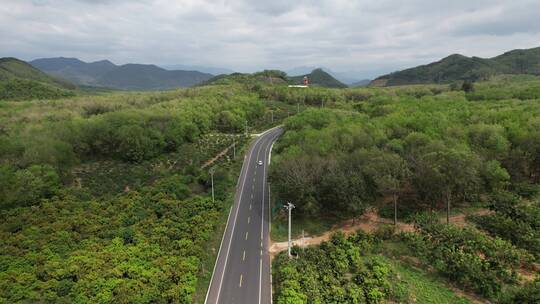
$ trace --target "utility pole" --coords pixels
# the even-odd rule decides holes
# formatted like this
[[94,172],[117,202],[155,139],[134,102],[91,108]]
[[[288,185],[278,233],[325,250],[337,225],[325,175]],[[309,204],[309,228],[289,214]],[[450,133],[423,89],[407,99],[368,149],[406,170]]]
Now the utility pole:
[[235,160],[236,156],[236,149],[235,151],[236,140],[234,140],[233,143],[233,160]]
[[291,255],[291,246],[292,244],[291,239],[291,212],[294,207],[295,209],[295,207],[292,203],[288,202],[287,201],[287,205],[283,206],[288,210],[288,256],[290,259]]
[[271,197],[271,193],[270,182],[268,182],[268,200],[270,207],[272,204]]
[[446,215],[447,221],[447,225],[449,225],[450,221],[450,194],[447,193],[446,197],[447,205],[447,210]]
[[215,203],[214,188],[214,177],[213,179],[214,173],[214,167],[212,167],[209,172],[210,172],[211,178],[211,182],[212,192],[211,190],[212,196],[212,200],[213,204]]
[[246,138],[248,135],[248,123],[246,119],[245,121],[245,132]]

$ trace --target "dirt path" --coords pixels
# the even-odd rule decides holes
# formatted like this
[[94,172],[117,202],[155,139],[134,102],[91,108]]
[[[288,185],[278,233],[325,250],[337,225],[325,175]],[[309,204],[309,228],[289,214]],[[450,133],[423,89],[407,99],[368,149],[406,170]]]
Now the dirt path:
[[[355,220],[347,220],[335,226],[330,230],[319,236],[307,236],[303,238],[293,240],[292,244],[302,247],[319,244],[330,239],[331,235],[339,231],[343,232],[346,235],[351,234],[358,230],[362,230],[365,232],[369,233],[373,232],[381,226],[388,224],[393,224],[392,220],[381,218],[374,209],[370,209],[364,213],[361,217]],[[287,242],[272,242],[269,250],[272,255],[276,254],[287,249]],[[409,224],[398,222],[397,231],[414,231],[413,225]]]
[[[330,230],[319,236],[307,236],[303,238],[295,239],[292,242],[295,246],[304,247],[312,245],[317,245],[325,241],[328,241],[333,234],[340,231],[347,235],[351,234],[358,230],[362,230],[367,233],[371,233],[384,225],[393,224],[392,220],[380,217],[375,209],[369,209],[358,219],[353,222],[353,220],[347,220],[335,226]],[[480,209],[480,210],[473,212],[455,215],[450,218],[450,223],[462,227],[467,225],[466,216],[470,214],[483,215],[490,213],[491,211],[487,209]],[[269,250],[271,255],[274,255],[287,249],[287,242],[272,242]],[[397,232],[414,232],[414,225],[402,222],[398,222],[397,227]]]
[[468,215],[486,215],[492,213],[492,211],[488,209],[481,209],[473,212],[469,212],[456,215],[450,217],[450,223],[455,225],[459,227],[464,227],[468,225],[468,221],[467,223],[466,218]]
[[201,167],[201,169],[203,169],[211,165],[216,161],[227,153],[235,144],[234,142],[233,144],[232,144],[223,150],[214,157],[211,159],[205,162]]

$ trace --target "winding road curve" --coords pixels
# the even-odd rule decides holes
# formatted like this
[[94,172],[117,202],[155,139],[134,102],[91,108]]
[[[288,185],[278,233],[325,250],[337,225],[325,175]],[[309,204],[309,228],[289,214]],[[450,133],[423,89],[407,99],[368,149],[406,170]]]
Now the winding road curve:
[[[261,134],[251,145],[245,157],[242,169],[238,181],[234,203],[230,211],[229,216],[204,304],[268,304],[272,302],[270,257],[268,252],[269,246],[269,219],[270,208],[268,200],[267,175],[271,146],[283,131],[279,126]],[[262,161],[262,165],[258,165],[259,161]]]

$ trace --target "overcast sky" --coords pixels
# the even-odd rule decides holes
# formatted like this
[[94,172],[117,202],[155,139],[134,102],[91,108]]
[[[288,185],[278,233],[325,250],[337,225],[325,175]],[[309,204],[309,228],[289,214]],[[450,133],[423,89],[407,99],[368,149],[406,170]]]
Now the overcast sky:
[[138,63],[201,65],[223,67],[246,72],[268,68],[289,69],[300,66],[324,66],[336,71],[357,71],[359,79],[433,61],[456,52],[470,56],[491,57],[512,49],[540,46],[540,0],[458,0],[448,1],[426,0],[372,0],[368,1],[336,0],[309,1],[297,0],[227,0],[219,1],[191,0],[0,0],[0,56],[12,56],[27,60],[44,57],[76,57],[88,61],[108,59],[118,64],[133,62]]

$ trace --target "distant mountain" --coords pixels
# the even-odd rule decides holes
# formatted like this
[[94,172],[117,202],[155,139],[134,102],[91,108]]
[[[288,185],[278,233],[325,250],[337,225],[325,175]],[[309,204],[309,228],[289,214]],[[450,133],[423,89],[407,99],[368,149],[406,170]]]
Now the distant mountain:
[[29,62],[35,67],[45,72],[58,77],[61,77],[82,85],[95,85],[97,84],[96,80],[102,75],[118,67],[108,60],[105,60],[88,63],[82,61],[76,58],[68,58],[61,57],[57,58],[53,58],[37,59]]
[[[300,66],[290,69],[286,70],[285,72],[289,75],[306,75],[310,73],[314,70],[318,68],[319,67],[313,66]],[[327,68],[322,67],[320,68],[324,70],[327,72],[329,72]]]
[[131,64],[127,64],[118,67],[98,78],[100,83],[110,87],[131,90],[161,90],[172,89],[178,87],[189,87],[203,82],[213,77],[213,75],[194,71],[184,71],[180,70],[174,71],[169,71],[153,65]]
[[51,58],[37,59],[30,62],[35,67],[49,74],[69,80],[81,85],[103,87],[107,87],[128,90],[163,90],[191,86],[202,82],[212,77],[213,75],[196,71],[185,71],[181,70],[169,71],[154,65],[132,64],[122,65],[118,66],[107,60],[99,61],[88,63],[75,58],[68,58],[60,57],[58,58]]
[[328,72],[328,73],[341,82],[349,86],[353,85],[358,82],[362,81],[362,78],[358,77],[358,75],[353,73],[354,72]]
[[470,80],[472,81],[488,79],[494,75],[507,74],[527,74],[540,75],[540,48],[536,48],[523,50],[514,50],[499,56],[487,59],[476,57],[468,57],[457,54],[451,55],[439,61],[432,63],[381,76],[372,81],[370,85],[375,86],[387,86],[432,83],[447,83],[460,80]]
[[349,86],[352,87],[361,87],[368,86],[370,84],[371,80],[369,79],[363,79],[365,80],[361,80],[350,84]]
[[50,99],[75,95],[72,90],[76,89],[76,86],[66,81],[52,77],[35,68],[29,64],[16,58],[0,58],[0,99],[18,100],[27,99]]
[[177,64],[175,65],[161,65],[162,68],[172,71],[173,70],[197,71],[214,75],[229,74],[231,74],[235,72],[235,71],[226,68],[214,67],[203,66],[193,65],[183,65]]
[[289,77],[290,82],[294,84],[302,84],[304,76],[307,76],[311,85],[326,87],[335,88],[344,88],[348,86],[346,85],[333,77],[333,76],[326,72],[321,68],[317,68],[312,71],[308,74],[305,74],[297,76],[293,76]]

